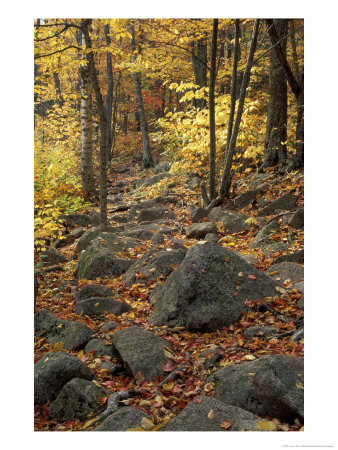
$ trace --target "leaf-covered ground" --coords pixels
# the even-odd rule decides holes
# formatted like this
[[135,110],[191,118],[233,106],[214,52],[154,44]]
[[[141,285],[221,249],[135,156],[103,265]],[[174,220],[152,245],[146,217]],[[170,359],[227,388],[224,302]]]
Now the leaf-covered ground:
[[[175,352],[170,358],[170,363],[162,368],[169,375],[176,367],[185,366],[177,371],[175,379],[163,384],[164,376],[151,382],[145,381],[141,375],[134,379],[127,376],[110,376],[106,369],[101,368],[102,362],[115,360],[106,356],[95,356],[91,353],[65,351],[60,344],[51,345],[43,337],[35,337],[35,362],[48,352],[61,350],[77,356],[96,374],[98,381],[112,393],[130,389],[140,389],[142,394],[127,399],[125,403],[142,409],[151,416],[154,429],[158,429],[182,411],[187,404],[201,395],[213,396],[213,384],[205,381],[212,371],[205,362],[213,356],[212,350],[218,348],[221,353],[220,367],[257,359],[263,355],[280,354],[304,356],[304,342],[289,341],[290,332],[302,323],[304,313],[296,306],[301,294],[296,291],[283,290],[262,308],[258,302],[248,302],[249,311],[241,317],[239,322],[216,332],[200,333],[189,332],[181,327],[174,328],[150,326],[147,321],[152,309],[147,298],[152,287],[139,283],[127,288],[119,277],[98,279],[91,281],[81,279],[76,287],[80,288],[87,284],[98,283],[111,287],[116,297],[130,304],[133,310],[120,316],[105,313],[105,320],[75,314],[74,288],[69,284],[59,292],[59,283],[75,279],[75,266],[78,260],[72,260],[63,265],[64,271],[45,272],[39,279],[40,284],[35,313],[46,307],[60,318],[84,323],[96,332],[93,337],[103,338],[107,344],[112,344],[112,332],[102,330],[102,325],[110,319],[120,323],[114,332],[134,324],[151,331],[167,341]],[[265,256],[263,251],[248,249],[260,226],[256,205],[250,205],[240,211],[253,219],[248,231],[229,235],[218,222],[218,230],[222,246],[247,254],[251,253],[258,257],[255,267],[265,271],[279,253]],[[199,205],[199,189],[189,190],[183,183],[170,188],[179,197],[179,201],[168,205],[175,213],[177,218],[171,222],[179,226],[175,237],[183,240],[187,247],[194,245],[197,240],[185,238],[184,230],[192,224],[187,209],[187,205]],[[131,188],[132,183],[141,176],[132,160],[125,162],[129,172],[118,174],[112,166],[109,176],[109,185],[113,194],[121,193],[122,200],[132,204],[145,195],[157,195],[156,189],[140,192]],[[294,188],[299,207],[304,205],[302,172],[298,172],[278,177],[271,173],[271,179],[276,179],[264,196],[265,200],[272,201]],[[60,424],[48,419],[48,405],[35,407],[35,430],[65,431],[91,429],[96,417],[89,417],[84,421],[77,420]],[[266,325],[276,327],[281,334],[278,338],[257,337],[248,341],[243,337],[243,330],[252,325]],[[304,429],[297,420],[292,426],[268,417],[271,429],[296,431]],[[294,241],[290,253],[304,247],[304,230],[294,230]],[[274,235],[274,239],[284,242],[288,240],[289,225],[282,225],[283,215],[278,219],[280,226],[278,234]],[[236,194],[247,191],[253,175],[237,180]],[[144,241],[133,250],[133,256],[140,257],[150,248],[150,241]],[[76,243],[66,247],[57,250],[69,259],[73,255]],[[171,241],[167,237],[159,247],[170,247]],[[114,215],[114,204],[108,204],[108,215]],[[120,180],[127,181],[125,187],[115,187]],[[206,350],[211,352],[201,357],[201,353]],[[108,397],[102,397],[103,404]],[[120,213],[128,216],[128,211]],[[149,170],[148,177],[154,173]]]

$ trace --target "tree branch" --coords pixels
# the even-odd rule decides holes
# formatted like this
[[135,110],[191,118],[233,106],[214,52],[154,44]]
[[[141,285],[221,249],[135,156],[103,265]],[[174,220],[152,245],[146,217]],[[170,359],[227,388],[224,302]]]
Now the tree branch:
[[64,48],[65,49],[57,50],[56,51],[46,54],[34,56],[34,60],[37,59],[54,55],[55,54],[63,52],[69,49],[74,48],[78,50],[82,50],[81,48],[73,45],[69,46]]

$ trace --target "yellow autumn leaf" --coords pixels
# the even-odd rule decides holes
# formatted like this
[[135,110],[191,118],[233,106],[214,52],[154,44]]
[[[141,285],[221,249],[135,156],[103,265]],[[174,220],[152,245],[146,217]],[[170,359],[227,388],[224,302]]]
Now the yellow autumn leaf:
[[96,421],[97,417],[97,416],[91,419],[86,422],[85,423],[82,428],[83,429],[85,429],[89,427],[92,423]]
[[141,426],[144,430],[149,431],[154,427],[154,423],[149,419],[145,417],[143,417],[141,421]]
[[255,360],[256,358],[254,355],[250,354],[243,356],[242,360],[243,359],[248,360]]
[[213,420],[215,416],[213,409],[211,409],[208,414],[207,416],[209,420]]
[[296,382],[296,386],[299,390],[300,389],[304,390],[304,385],[300,382]]
[[166,391],[171,391],[171,390],[174,386],[174,381],[172,381],[167,384],[163,384],[163,390]]
[[170,352],[168,350],[164,349],[164,355],[169,359],[175,360],[175,356]]
[[264,420],[260,420],[257,425],[257,429],[261,431],[276,431],[277,429],[277,427],[275,423],[271,421],[269,421],[262,419]]

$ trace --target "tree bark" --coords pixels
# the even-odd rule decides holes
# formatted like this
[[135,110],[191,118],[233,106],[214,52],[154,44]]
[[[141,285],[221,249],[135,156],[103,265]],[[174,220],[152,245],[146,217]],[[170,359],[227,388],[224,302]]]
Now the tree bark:
[[81,157],[81,167],[82,187],[84,191],[89,198],[92,198],[96,196],[96,192],[94,175],[93,164],[93,155],[92,114],[92,106],[91,89],[90,76],[88,66],[80,68],[81,80],[81,130],[82,134]]
[[216,67],[217,38],[218,26],[218,19],[213,19],[213,25],[211,46],[210,65],[209,92],[209,129],[210,137],[209,160],[209,190],[210,202],[216,197],[215,176],[216,152],[215,118],[215,89]]
[[[107,94],[105,106],[105,110],[107,122],[107,140],[106,144],[107,148],[107,164],[109,164],[111,159],[112,137],[112,115],[113,95],[114,83],[112,65],[112,56],[111,52],[107,52],[106,59],[107,57],[107,77],[108,81],[107,88]],[[104,30],[106,42],[107,45],[110,45],[111,41],[109,34],[109,24],[104,24]]]
[[105,108],[98,80],[97,72],[93,55],[91,38],[89,32],[89,28],[91,24],[91,19],[81,19],[81,28],[85,39],[86,47],[89,51],[87,54],[88,65],[91,76],[92,83],[98,107],[100,120],[100,199],[100,227],[101,231],[107,231],[107,161],[106,157],[107,153],[106,145],[107,123],[105,112]]
[[[200,86],[200,88],[207,86],[207,42],[203,39],[199,39],[196,43],[192,41],[192,60],[194,71],[195,76],[196,84]],[[201,99],[197,99],[193,98],[193,106],[202,109],[206,107],[206,100],[202,98]]]
[[290,170],[304,166],[304,87],[303,70],[299,82],[298,82],[289,65],[285,55],[282,50],[281,43],[278,43],[278,36],[272,19],[264,19],[268,27],[268,31],[272,45],[274,45],[280,63],[283,68],[291,89],[296,98],[297,103],[297,107],[296,144],[296,156],[291,159],[288,169]]
[[[151,151],[149,138],[148,131],[147,121],[145,113],[142,95],[140,78],[138,72],[133,72],[133,78],[136,96],[138,112],[139,117],[142,136],[143,148],[142,167],[146,168],[154,166],[154,162]],[[131,50],[132,54],[131,59],[132,62],[135,62],[136,58],[135,51],[136,51],[135,38],[134,27],[129,20],[129,30],[132,36],[130,40]]]
[[[278,164],[278,173],[284,172],[286,161],[287,119],[287,82],[284,70],[281,65],[275,48],[273,48],[270,53],[269,86],[269,103],[268,107],[266,132],[264,146],[264,158],[263,163],[258,170],[261,172],[266,168],[274,166]],[[276,31],[278,40],[287,35],[288,29],[288,19],[274,19],[273,21]],[[283,54],[286,55],[286,38],[280,43]]]
[[249,53],[243,77],[235,123],[226,156],[225,166],[223,172],[220,190],[220,197],[223,198],[227,197],[229,193],[231,185],[231,168],[233,156],[235,151],[236,143],[244,107],[244,102],[247,88],[249,84],[253,58],[256,47],[260,20],[256,19],[254,23]]

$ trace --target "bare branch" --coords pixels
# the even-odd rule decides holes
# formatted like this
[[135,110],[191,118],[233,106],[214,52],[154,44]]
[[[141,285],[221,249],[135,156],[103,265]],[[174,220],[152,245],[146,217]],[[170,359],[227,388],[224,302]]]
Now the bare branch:
[[55,51],[47,54],[39,55],[34,56],[34,60],[45,57],[51,56],[55,54],[63,52],[69,49],[74,48],[78,50],[82,50],[81,48],[73,45],[69,46],[64,48],[65,49],[57,50]]

